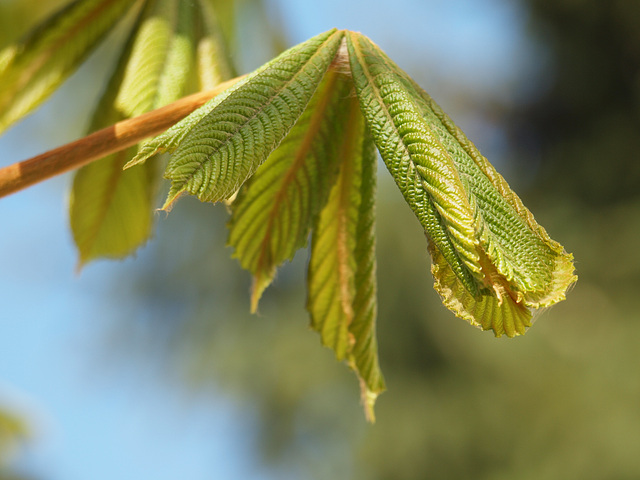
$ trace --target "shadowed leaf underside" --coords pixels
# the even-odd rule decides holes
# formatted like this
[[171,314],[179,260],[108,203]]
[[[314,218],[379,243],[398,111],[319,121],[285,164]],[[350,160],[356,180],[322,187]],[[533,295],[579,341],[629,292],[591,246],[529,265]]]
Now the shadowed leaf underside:
[[121,258],[126,256],[148,239],[151,233],[153,202],[153,177],[151,167],[123,171],[123,165],[136,149],[128,149],[106,157],[81,169],[75,176],[70,201],[70,223],[76,245],[78,249],[80,266],[97,258]]
[[[196,12],[192,3],[173,0],[161,0],[147,3],[138,16],[94,116],[90,130],[96,130],[128,117],[139,115],[177,100],[183,95],[194,67],[195,41],[193,26]],[[154,164],[144,165],[139,169],[123,171],[123,167],[137,151],[133,148],[115,154],[82,168],[74,178],[70,208],[70,221],[78,249],[81,265],[98,257],[124,257],[132,252],[149,238],[152,229],[154,192],[158,181],[159,167]]]
[[252,311],[256,311],[259,298],[264,290],[271,282],[279,265],[286,260],[291,260],[297,250],[305,246],[313,221],[325,204],[338,172],[339,166],[340,144],[336,140],[347,127],[347,118],[344,114],[345,101],[352,89],[350,78],[330,70],[318,88],[304,113],[280,145],[257,170],[255,174],[246,182],[232,206],[232,216],[229,225],[229,244],[235,248],[234,256],[238,258],[242,266],[253,274]]

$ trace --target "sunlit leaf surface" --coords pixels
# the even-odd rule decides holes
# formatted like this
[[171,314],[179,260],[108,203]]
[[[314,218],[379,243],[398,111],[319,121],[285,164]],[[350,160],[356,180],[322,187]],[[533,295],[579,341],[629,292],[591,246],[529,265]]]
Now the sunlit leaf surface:
[[191,2],[180,2],[176,0],[160,0],[148,4],[142,22],[137,31],[135,41],[118,96],[115,101],[116,106],[121,113],[127,117],[133,117],[175,101],[183,95],[195,55],[195,42],[193,30],[194,10]]
[[180,194],[187,192],[197,196],[200,200],[213,202],[229,198],[279,144],[302,113],[334,57],[344,33],[333,30],[317,36],[289,50],[267,64],[220,102],[217,107],[199,121],[185,136],[171,159],[164,175],[173,182],[164,208],[168,208]]
[[[129,116],[137,115],[179,99],[182,95],[191,73],[195,48],[193,33],[194,10],[191,3],[172,0],[148,2],[136,21],[107,88],[95,112],[91,130],[99,129]],[[99,257],[121,258],[131,253],[149,238],[152,228],[157,165],[149,164],[137,169],[123,171],[123,167],[137,151],[133,148],[114,154],[81,169],[74,179],[70,205],[70,222],[79,253],[80,265]]]
[[572,256],[564,252],[563,247],[550,239],[502,178],[424,92],[365,36],[349,32],[348,43],[351,66],[364,114],[384,161],[404,196],[423,226],[430,241],[436,290],[440,293],[446,306],[459,316],[485,329],[492,328],[497,336],[523,334],[531,319],[531,309],[550,305],[563,299],[570,284],[574,282]]

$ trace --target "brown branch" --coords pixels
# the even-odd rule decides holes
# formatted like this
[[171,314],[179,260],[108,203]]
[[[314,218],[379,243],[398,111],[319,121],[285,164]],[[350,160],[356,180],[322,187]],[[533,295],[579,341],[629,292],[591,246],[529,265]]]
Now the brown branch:
[[214,89],[190,95],[159,109],[120,122],[75,141],[44,153],[30,159],[19,162],[0,169],[0,197],[9,195],[39,182],[68,171],[79,168],[103,157],[134,145],[148,137],[154,136],[164,131],[242,78],[237,77],[219,85]]

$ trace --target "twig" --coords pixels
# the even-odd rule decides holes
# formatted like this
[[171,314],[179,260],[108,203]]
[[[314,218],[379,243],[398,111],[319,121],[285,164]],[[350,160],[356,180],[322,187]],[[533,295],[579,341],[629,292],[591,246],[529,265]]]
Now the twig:
[[197,93],[155,110],[130,119],[124,120],[80,139],[34,157],[0,169],[0,197],[6,196],[42,181],[71,170],[76,169],[111,154],[136,144],[144,139],[161,133],[205,103],[237,82],[243,77],[237,77],[219,85],[214,89]]

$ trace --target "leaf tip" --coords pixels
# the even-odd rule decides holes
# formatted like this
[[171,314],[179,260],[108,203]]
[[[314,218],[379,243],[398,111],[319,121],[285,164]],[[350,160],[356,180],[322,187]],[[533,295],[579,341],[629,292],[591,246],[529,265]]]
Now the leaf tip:
[[82,271],[87,263],[88,263],[89,259],[85,258],[85,256],[81,255],[79,255],[74,271],[75,275],[78,276],[82,273]]
[[145,163],[146,157],[142,158],[140,154],[137,154],[123,166],[123,170],[126,170],[141,163]]
[[137,165],[145,163],[146,161],[155,156],[163,153],[167,151],[168,149],[162,146],[158,145],[152,140],[148,140],[141,143],[136,154],[124,165],[123,170],[125,170]]
[[375,418],[375,403],[379,394],[378,392],[375,392],[369,389],[363,379],[360,379],[361,397],[361,402],[364,409],[365,417],[368,423],[374,424],[376,419]]
[[167,198],[160,210],[168,213],[172,210],[174,203],[184,194],[184,190],[173,191],[173,188],[169,193]]
[[252,287],[251,292],[251,313],[253,314],[257,313],[259,302],[263,293],[266,289],[271,283],[273,278],[273,274],[266,274],[258,272],[254,275]]
[[255,286],[255,282],[254,284],[254,288],[253,286],[251,294],[251,299],[250,304],[251,302],[250,310],[251,314],[256,314],[258,310],[259,301],[261,297],[262,292],[258,292],[258,290]]

